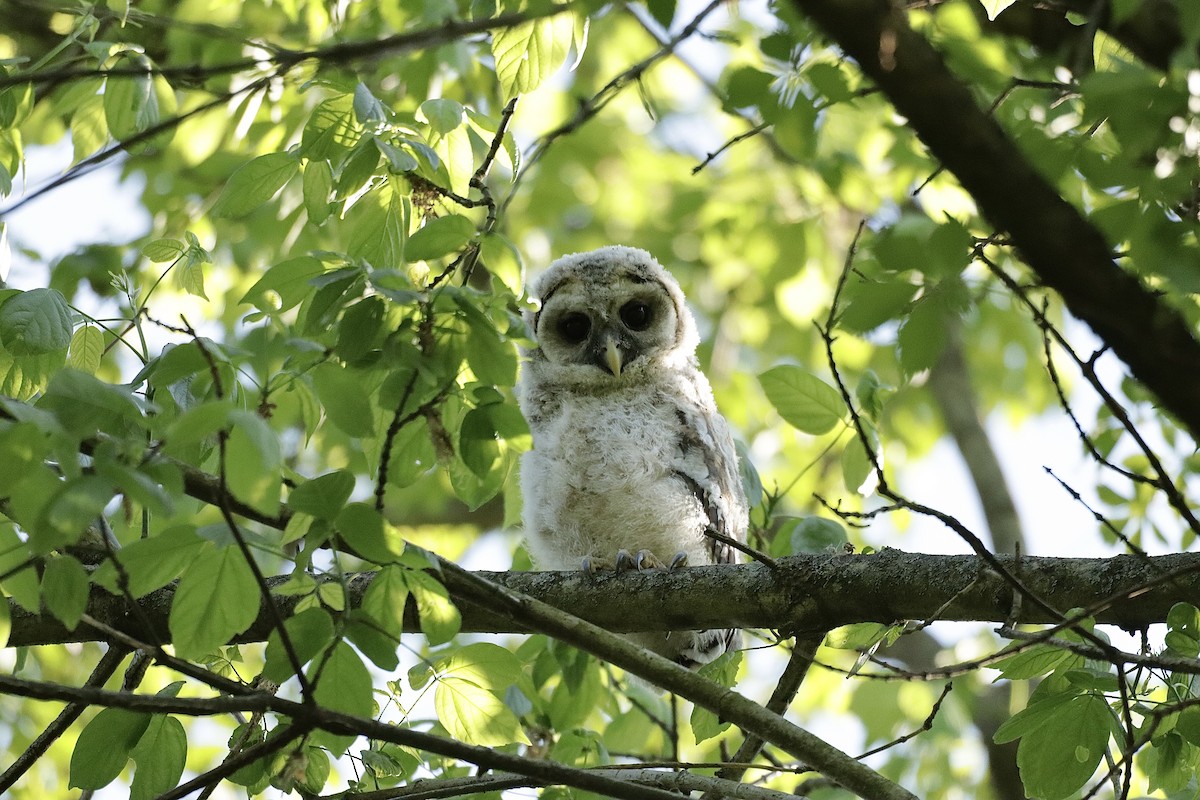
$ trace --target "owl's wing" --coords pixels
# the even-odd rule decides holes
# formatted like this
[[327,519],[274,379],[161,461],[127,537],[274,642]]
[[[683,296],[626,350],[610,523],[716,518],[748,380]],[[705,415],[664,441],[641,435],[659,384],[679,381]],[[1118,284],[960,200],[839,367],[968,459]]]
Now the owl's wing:
[[[729,539],[744,543],[747,529],[747,503],[740,479],[737,457],[731,432],[725,419],[713,410],[691,405],[678,408],[679,442],[673,469],[699,500],[709,520],[710,529]],[[713,564],[735,563],[736,550],[726,542],[710,536],[708,540]]]

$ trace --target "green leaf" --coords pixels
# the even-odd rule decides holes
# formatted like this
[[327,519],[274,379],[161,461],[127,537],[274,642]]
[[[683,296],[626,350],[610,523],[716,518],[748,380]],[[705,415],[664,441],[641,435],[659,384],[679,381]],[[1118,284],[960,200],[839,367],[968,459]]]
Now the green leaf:
[[464,464],[480,478],[486,478],[501,455],[497,435],[489,416],[487,406],[470,410],[464,417],[459,429],[459,446],[458,453]]
[[[345,642],[338,642],[322,669],[314,692],[314,700],[321,707],[359,717],[370,718],[374,712],[372,682],[370,674],[357,653]],[[335,756],[341,756],[354,740],[355,736],[341,736],[321,732],[313,735],[314,740],[328,746]]]
[[474,511],[498,494],[505,485],[512,462],[512,458],[506,458],[497,468],[490,471],[482,478],[473,471],[458,456],[449,460],[447,467],[451,484],[456,496],[466,504],[470,510]]
[[417,604],[420,626],[431,645],[443,644],[457,635],[461,627],[461,617],[458,610],[450,600],[446,588],[428,573],[414,570],[406,573],[410,591]]
[[434,697],[434,704],[439,720],[453,738],[468,744],[483,746],[500,746],[512,743],[528,743],[519,720],[509,707],[495,694],[472,683],[450,678],[438,682]]
[[1055,668],[1074,657],[1069,651],[1048,645],[1037,645],[1004,658],[990,665],[999,670],[1004,678],[1011,680],[1025,680],[1052,672]]
[[29,544],[33,551],[42,554],[77,542],[89,525],[93,524],[114,496],[113,486],[107,481],[95,475],[86,474],[59,484],[61,488],[43,506],[33,529],[30,533]]
[[171,262],[182,256],[187,249],[184,243],[176,239],[168,238],[162,238],[150,242],[142,247],[142,254],[151,261],[157,263]]
[[55,374],[37,406],[53,413],[64,427],[81,437],[94,436],[97,430],[121,436],[142,423],[143,419],[140,407],[129,389],[104,383],[92,375],[72,369],[63,369]]
[[409,594],[406,568],[394,565],[388,565],[379,570],[372,578],[369,586],[363,596],[361,608],[368,614],[391,636],[398,638],[403,629],[403,617]]
[[844,527],[834,520],[813,516],[796,519],[790,528],[785,524],[780,530],[780,534],[788,533],[792,553],[827,553],[845,544],[848,540]]
[[159,104],[160,96],[155,90],[151,61],[143,54],[130,51],[120,52],[113,64],[114,68],[125,69],[144,69],[144,74],[113,76],[106,79],[103,100],[105,116],[108,129],[117,140],[123,141],[134,137],[158,123],[162,116]]
[[421,114],[429,124],[435,136],[440,137],[462,124],[464,117],[464,107],[459,103],[451,99],[438,98],[427,100],[420,105],[419,110]]
[[36,356],[58,351],[65,351],[71,340],[72,326],[69,306],[61,293],[52,288],[37,288],[13,295],[0,306],[0,343],[13,356]]
[[67,366],[94,375],[99,369],[104,351],[104,336],[100,329],[91,325],[84,325],[79,328],[71,338],[68,351]]
[[1069,797],[1088,782],[1103,758],[1110,735],[1111,710],[1101,697],[1086,694],[1071,698],[1057,709],[1056,713],[1039,726],[1022,737],[1017,754],[1017,762],[1024,787],[1029,794],[1047,800],[1060,800]]
[[279,512],[281,481],[280,471],[282,459],[278,438],[264,419],[256,414],[248,411],[235,410],[228,415],[231,428],[226,447],[225,471],[229,489],[236,498],[264,513],[273,515]]
[[506,648],[486,641],[463,646],[438,665],[439,675],[468,681],[480,687],[501,693],[517,682],[522,670],[521,660]]
[[523,289],[525,278],[524,266],[519,253],[511,241],[497,233],[489,233],[480,241],[480,258],[490,274],[512,293],[519,295]]
[[34,96],[32,83],[21,83],[0,91],[0,129],[9,129],[17,127],[28,117],[34,106]]
[[874,427],[866,419],[860,420],[871,448],[870,452],[857,434],[847,442],[841,456],[842,476],[846,489],[867,497],[874,492],[878,484],[878,475],[875,469],[876,460],[882,468],[882,454]]
[[46,560],[42,579],[43,599],[47,609],[71,632],[75,629],[86,609],[89,592],[89,575],[80,562],[67,554]]
[[132,751],[131,756],[137,765],[129,795],[130,800],[151,800],[177,786],[184,770],[187,752],[187,737],[183,724],[173,717],[165,715],[156,715],[151,718],[149,725]]
[[865,650],[886,638],[893,631],[894,626],[875,623],[856,623],[834,629],[827,634],[824,641],[825,645],[836,649],[855,650]]
[[[12,523],[5,521],[0,523],[0,574],[5,576],[0,583],[6,593],[22,608],[37,615],[41,610],[41,590],[36,564],[31,558],[32,554],[30,548],[18,536]],[[0,606],[7,608],[7,602],[0,602]]]
[[332,363],[327,362],[317,366],[312,372],[313,382],[322,405],[330,421],[347,435],[361,437],[373,435],[375,431],[375,413],[370,398],[364,389],[361,377],[352,370],[342,368]]
[[1054,718],[1060,708],[1077,695],[1074,691],[1056,692],[1049,691],[1050,687],[1043,691],[1039,685],[1039,690],[1035,690],[1026,707],[1003,723],[993,736],[993,740],[998,744],[1003,744],[1024,736],[1039,728]]
[[1014,4],[1017,0],[979,0],[988,17],[989,21],[994,21],[998,15],[1010,6]]
[[347,215],[350,228],[347,252],[353,257],[362,259],[378,269],[388,269],[395,268],[404,263],[406,255],[406,243],[411,222],[412,209],[411,200],[402,178],[392,177],[382,186],[372,189],[354,205]]
[[271,312],[281,312],[293,308],[316,290],[310,281],[324,272],[324,268],[320,261],[310,256],[302,256],[281,262],[270,267],[254,285],[238,300],[239,304],[249,303],[264,311]]
[[942,283],[930,290],[914,304],[908,316],[901,325],[898,335],[900,362],[906,374],[912,375],[933,367],[944,349],[950,328],[966,306],[961,295],[962,283],[955,279]]
[[500,335],[491,319],[465,295],[460,294],[454,296],[468,323],[470,330],[466,343],[467,362],[479,380],[499,386],[513,386],[516,380],[517,356],[513,343]]
[[[302,666],[313,659],[334,641],[335,634],[333,621],[326,609],[310,607],[285,620],[284,628]],[[282,683],[294,674],[278,629],[273,629],[268,638],[262,676],[278,684]]]
[[125,766],[134,748],[149,726],[151,719],[150,715],[113,707],[103,709],[81,730],[72,753],[69,770],[69,787],[83,789],[100,789],[112,782]]
[[848,283],[845,293],[846,302],[837,319],[838,327],[854,333],[867,333],[890,321],[900,318],[909,305],[919,287],[905,280],[857,280]]
[[486,746],[497,746],[514,742],[527,742],[517,717],[501,698],[507,689],[515,684],[521,672],[521,665],[516,656],[506,649],[490,643],[476,643],[459,649],[438,666],[439,679],[435,693],[435,706],[440,721],[455,738],[468,743]]
[[313,112],[305,126],[302,136],[301,155],[309,159],[327,159],[331,161],[338,161],[348,153],[358,140],[358,128],[354,120],[353,99],[351,95],[345,94],[323,101]]
[[383,322],[386,312],[384,300],[377,296],[369,296],[352,305],[346,310],[338,324],[336,350],[339,356],[348,362],[353,362],[363,357],[371,350],[379,346],[383,335]]
[[260,156],[238,168],[229,178],[210,212],[214,217],[235,218],[247,215],[274,197],[299,170],[299,161],[290,151]]
[[[199,537],[193,525],[179,525],[167,529],[157,535],[134,541],[118,550],[116,556],[128,577],[128,589],[135,598],[139,598],[166,585],[180,576],[187,567],[199,557],[201,553],[212,547],[211,543]],[[115,571],[108,565],[103,565],[97,570],[96,581],[117,590]]]
[[290,493],[287,503],[290,508],[321,519],[334,519],[342,510],[350,496],[355,484],[354,474],[343,469],[313,478],[299,485]]
[[305,166],[303,174],[303,196],[305,208],[312,223],[320,226],[330,215],[333,205],[329,202],[333,184],[332,168],[329,161],[324,159],[310,159]]
[[1175,729],[1189,744],[1200,746],[1200,708],[1192,706],[1182,710],[1176,720]]
[[373,128],[386,120],[387,113],[383,104],[370,90],[365,84],[359,82],[355,87],[353,95],[353,107],[355,116],[359,123],[368,128]]
[[98,151],[108,141],[109,131],[106,116],[104,98],[100,96],[95,96],[88,99],[72,114],[70,124],[71,139],[73,147],[73,164],[78,163],[88,156]]
[[1166,620],[1168,630],[1164,640],[1166,645],[1172,652],[1187,658],[1195,658],[1200,651],[1200,611],[1193,605],[1186,603],[1176,603],[1169,609]]
[[198,658],[229,642],[234,636],[246,630],[257,617],[261,602],[260,590],[248,565],[237,547],[229,546],[221,549],[202,552],[183,574],[175,594],[168,621],[176,653],[184,658]]
[[559,14],[552,17],[535,20],[494,32],[491,48],[495,62],[496,73],[506,99],[532,91],[547,77],[564,63],[574,36],[574,23],[570,14]]
[[[735,685],[743,654],[735,649],[725,653],[713,661],[700,667],[699,674],[725,687],[731,687]],[[698,744],[717,736],[729,728],[731,723],[718,717],[715,713],[696,705],[692,711],[690,722],[695,739]]]
[[353,550],[356,555],[382,565],[397,562],[403,555],[405,548],[405,541],[397,529],[387,523],[375,508],[364,503],[353,503],[345,507],[338,515],[335,524],[341,537]]
[[829,432],[845,415],[845,406],[839,392],[800,366],[782,365],[759,375],[759,382],[768,399],[783,419],[794,427],[806,433],[817,435]]
[[475,225],[467,218],[456,213],[430,220],[424,226],[409,237],[405,255],[407,261],[431,260],[448,254],[461,248],[475,232]]

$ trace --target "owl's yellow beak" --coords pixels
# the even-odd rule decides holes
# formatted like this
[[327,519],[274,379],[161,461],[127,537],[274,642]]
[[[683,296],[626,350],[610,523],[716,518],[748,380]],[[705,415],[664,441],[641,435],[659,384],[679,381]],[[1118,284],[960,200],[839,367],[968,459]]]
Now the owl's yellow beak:
[[614,377],[620,377],[622,366],[622,355],[616,343],[612,338],[608,338],[606,343],[605,358],[606,363],[610,371]]

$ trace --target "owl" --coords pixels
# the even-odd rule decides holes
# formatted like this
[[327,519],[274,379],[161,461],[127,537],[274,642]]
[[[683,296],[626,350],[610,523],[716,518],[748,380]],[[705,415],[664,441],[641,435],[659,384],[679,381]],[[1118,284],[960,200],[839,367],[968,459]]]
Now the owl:
[[[699,369],[695,353],[699,335],[678,283],[648,252],[624,246],[612,246],[559,258],[531,285],[541,307],[525,318],[536,345],[522,369],[518,399],[533,435],[533,448],[522,457],[521,474],[527,547],[536,566],[547,570],[662,569],[735,562],[735,549],[712,533],[737,541],[745,540],[748,511],[728,422],[717,411],[709,383]],[[629,634],[635,642],[692,669],[716,658],[735,643],[736,629]]]

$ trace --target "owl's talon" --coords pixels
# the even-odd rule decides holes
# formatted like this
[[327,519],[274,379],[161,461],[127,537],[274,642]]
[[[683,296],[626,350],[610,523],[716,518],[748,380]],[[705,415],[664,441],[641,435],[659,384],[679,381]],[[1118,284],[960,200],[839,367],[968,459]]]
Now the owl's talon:
[[636,563],[638,571],[644,571],[650,569],[667,569],[664,565],[652,551],[645,549],[637,551]]
[[[629,571],[635,569],[640,569],[640,565],[635,560],[628,550],[620,549],[617,553],[615,563],[615,571],[620,572]],[[639,554],[639,562],[640,560],[640,552]]]
[[612,569],[612,562],[605,558],[599,558],[591,556],[584,556],[581,561],[581,570],[590,575],[594,575],[599,572]]
[[687,566],[688,559],[688,555],[685,551],[680,551],[673,556],[670,563],[667,567],[668,571],[673,571],[679,568]]

